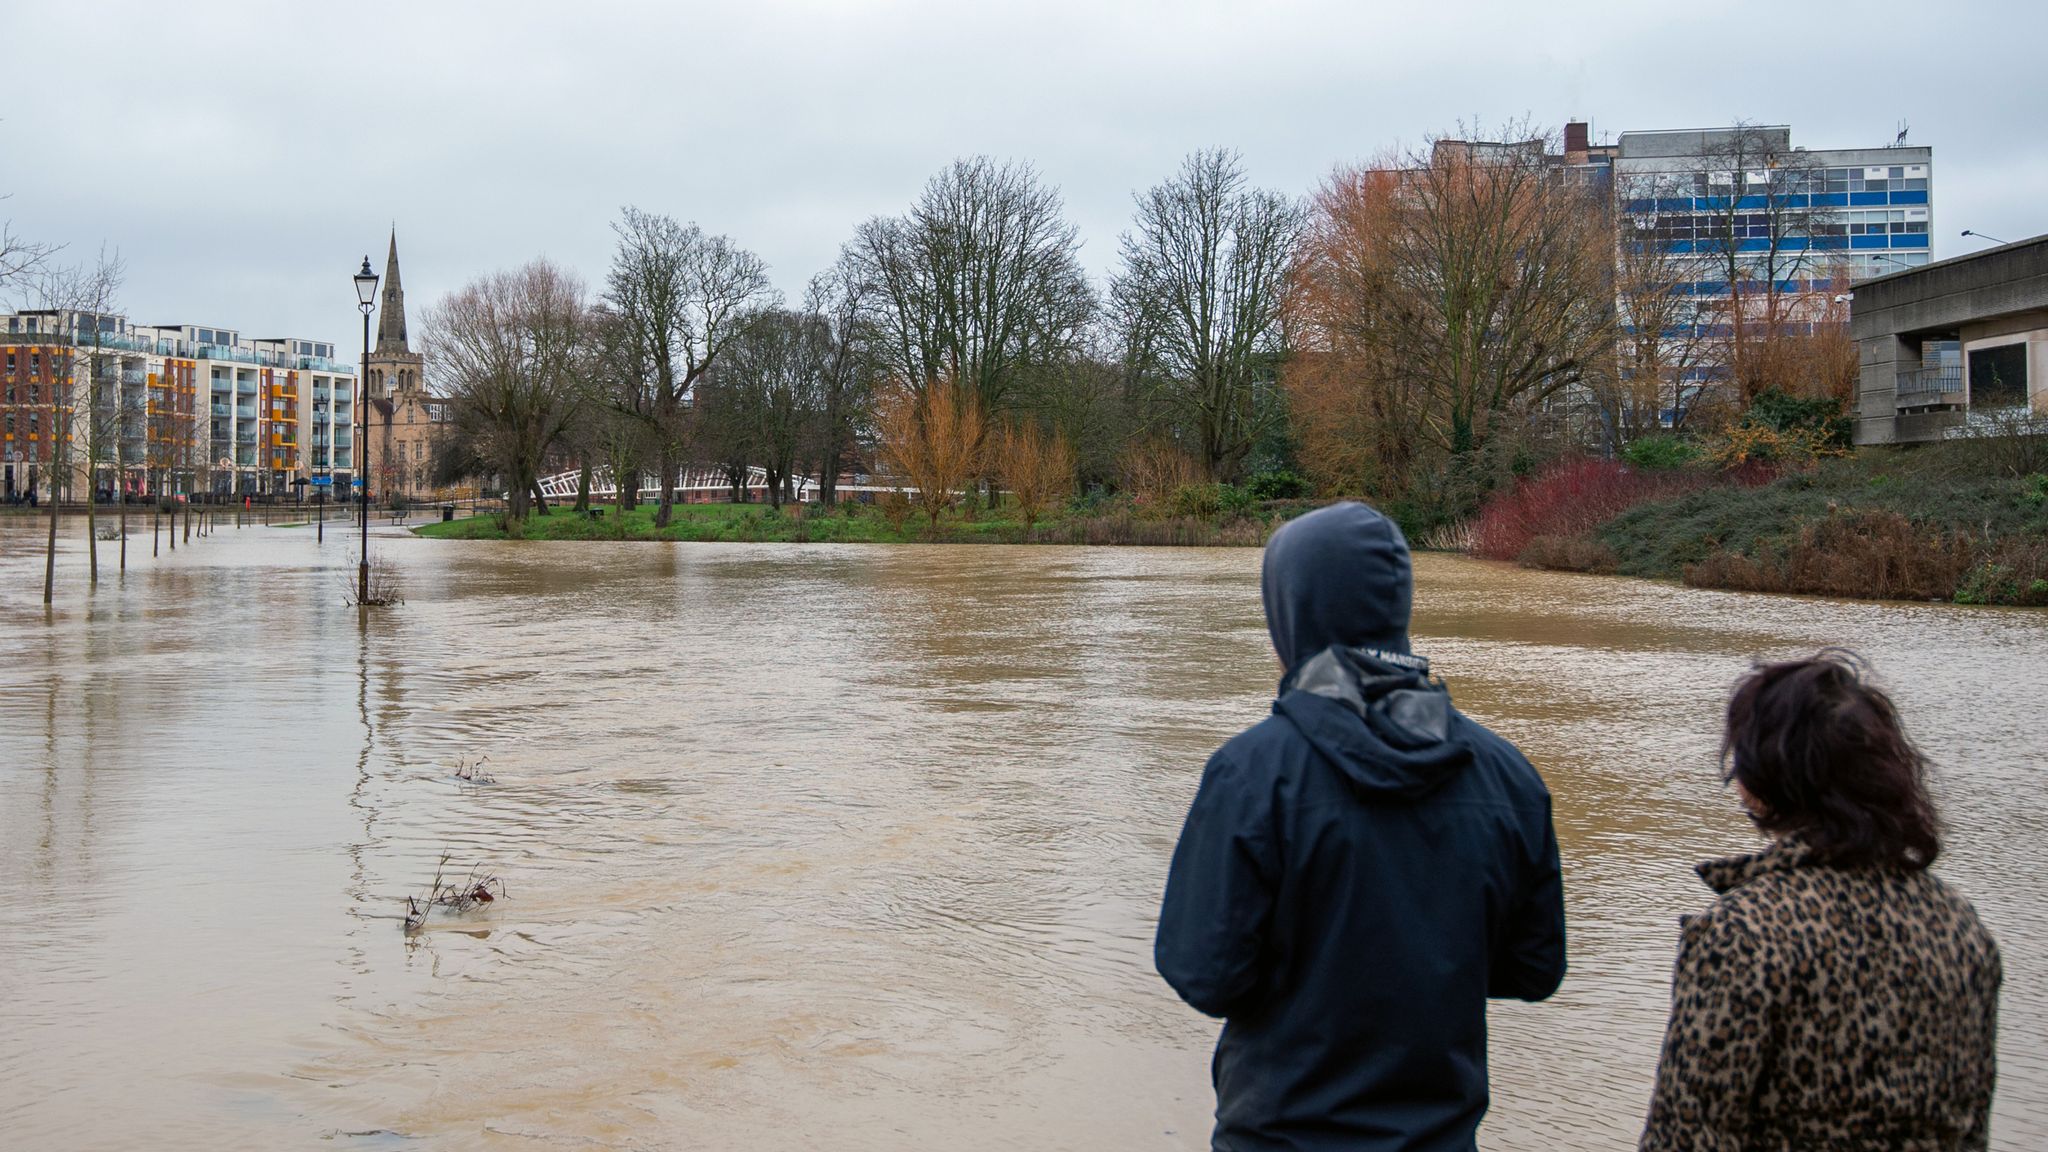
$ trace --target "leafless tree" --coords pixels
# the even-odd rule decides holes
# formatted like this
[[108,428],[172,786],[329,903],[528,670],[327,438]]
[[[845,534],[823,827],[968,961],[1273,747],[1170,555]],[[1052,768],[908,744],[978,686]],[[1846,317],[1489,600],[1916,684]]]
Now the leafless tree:
[[445,298],[425,314],[422,349],[455,411],[459,432],[467,437],[477,453],[497,468],[507,490],[509,521],[523,521],[538,486],[541,463],[572,419],[584,393],[589,364],[589,312],[583,283],[569,272],[543,259],[517,269],[484,276]]
[[[96,470],[101,461],[111,456],[118,477],[126,407],[118,401],[121,382],[116,351],[108,347],[106,327],[117,310],[116,300],[126,272],[120,255],[103,250],[91,265],[44,269],[35,281],[34,294],[40,308],[55,310],[60,331],[52,343],[51,386],[51,514],[47,544],[44,599],[47,604],[53,596],[60,485],[70,485],[78,466],[73,463],[74,453],[84,460],[87,492],[87,529],[90,583],[97,584]],[[122,512],[125,557],[125,506]]]
[[11,221],[0,220],[0,289],[31,281],[42,272],[47,262],[58,250],[59,246],[31,241],[11,231]]
[[[1543,142],[1511,131],[1512,144],[1476,146],[1448,140],[1362,168],[1340,169],[1318,194],[1298,292],[1305,355],[1288,379],[1306,464],[1334,486],[1357,484],[1380,496],[1407,496],[1421,480],[1442,476],[1447,487],[1428,499],[1466,503],[1489,474],[1474,473],[1498,438],[1520,435],[1537,405],[1611,365],[1614,326],[1612,251],[1602,213],[1585,186],[1555,179],[1545,164]],[[1416,468],[1425,453],[1449,467]]]
[[808,329],[816,345],[811,354],[817,367],[818,410],[813,429],[812,455],[819,475],[819,499],[828,507],[837,503],[837,478],[857,454],[861,438],[873,425],[873,400],[877,368],[870,328],[864,317],[864,288],[844,260],[809,283],[803,310],[814,320]]
[[661,498],[654,523],[664,527],[670,522],[689,394],[749,315],[775,298],[762,260],[724,236],[707,235],[697,226],[628,206],[613,227],[619,241],[607,283],[606,302],[623,320],[637,346],[633,359],[646,371],[650,421],[656,442],[655,454],[661,474]]
[[584,414],[581,420],[583,448],[590,458],[603,462],[613,477],[620,515],[637,508],[641,480],[656,439],[647,347],[636,325],[603,301],[592,308],[590,329],[592,363]]
[[1095,297],[1079,261],[1077,231],[1065,218],[1058,190],[1042,183],[1030,166],[976,157],[957,161],[930,180],[908,215],[872,219],[861,225],[846,250],[846,268],[860,286],[864,313],[873,330],[875,352],[887,376],[920,393],[934,381],[947,380],[974,400],[971,409],[983,422],[976,436],[985,440],[988,419],[1006,410],[1035,374],[1055,365],[1078,346],[1095,312]]
[[1175,177],[1138,196],[1134,230],[1122,236],[1122,269],[1112,282],[1111,298],[1141,357],[1141,377],[1159,387],[1169,409],[1187,427],[1212,480],[1231,480],[1257,441],[1281,421],[1283,412],[1274,382],[1287,345],[1285,301],[1295,249],[1303,230],[1303,212],[1293,200],[1277,193],[1247,187],[1238,155],[1218,148],[1190,154]]
[[765,471],[768,502],[779,509],[789,493],[822,406],[820,354],[826,343],[816,329],[824,322],[817,316],[770,308],[752,318],[734,337],[720,363],[704,376],[699,392],[707,448],[726,468],[737,497],[744,495],[749,465],[758,465]]
[[[1739,122],[1731,132],[1709,138],[1692,190],[1695,208],[1688,221],[1673,217],[1668,227],[1667,244],[1687,239],[1726,288],[1721,323],[1728,335],[1722,355],[1727,374],[1736,382],[1744,402],[1772,385],[1766,365],[1775,342],[1784,335],[1808,289],[1804,281],[1824,272],[1832,250],[1820,241],[1832,229],[1837,210],[1816,203],[1816,179],[1822,171],[1811,154],[1792,148],[1786,131]],[[1680,235],[1689,223],[1691,236]]]
[[1657,239],[1659,213],[1634,213],[1615,216],[1615,294],[1617,309],[1615,369],[1593,379],[1593,393],[1614,448],[1664,429],[1683,430],[1701,402],[1700,375],[1714,369],[1710,335],[1718,313],[1693,286],[1698,278],[1696,260],[1674,252],[1668,243]]

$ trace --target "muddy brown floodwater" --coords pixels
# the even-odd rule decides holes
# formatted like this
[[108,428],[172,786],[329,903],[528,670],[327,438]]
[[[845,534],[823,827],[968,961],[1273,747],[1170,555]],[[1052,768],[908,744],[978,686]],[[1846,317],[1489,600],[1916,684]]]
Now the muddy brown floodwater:
[[[0,532],[0,1145],[26,1149],[510,1148],[1193,1149],[1207,1146],[1210,1022],[1180,1005],[1150,969],[1150,937],[1169,852],[1207,752],[1265,711],[1276,672],[1261,628],[1254,550],[453,543],[379,535],[407,601],[360,629],[341,592],[351,564],[340,534],[232,527],[84,592],[81,554],[65,552],[55,611],[40,606],[40,529],[9,517]],[[1572,974],[1552,1003],[1494,1007],[1488,1150],[1631,1148],[1652,1080],[1679,914],[1704,904],[1693,861],[1756,844],[1715,775],[1713,745],[1722,694],[1750,658],[1849,643],[1873,658],[1935,761],[1952,837],[1939,869],[1974,899],[2006,951],[1995,1148],[2048,1146],[2048,789],[2043,779],[2048,613],[1744,596],[1419,557],[1417,638],[1466,709],[1522,743],[1554,789],[1568,884]],[[511,898],[402,934],[403,896],[424,890],[443,851],[501,875]],[[496,783],[470,786],[450,773],[478,755]]]

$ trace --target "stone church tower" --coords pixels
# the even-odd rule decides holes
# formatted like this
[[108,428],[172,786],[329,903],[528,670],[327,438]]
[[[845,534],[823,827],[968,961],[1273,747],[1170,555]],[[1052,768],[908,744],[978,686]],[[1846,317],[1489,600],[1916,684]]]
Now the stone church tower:
[[392,235],[382,287],[381,306],[374,349],[365,364],[367,387],[371,398],[386,403],[395,403],[403,396],[421,387],[422,356],[410,350],[394,228]]
[[366,389],[371,401],[370,418],[382,424],[370,436],[374,454],[367,462],[376,496],[379,501],[432,499],[431,464],[434,437],[445,418],[445,404],[427,393],[423,379],[423,356],[410,348],[394,228],[383,283],[376,344],[364,363]]

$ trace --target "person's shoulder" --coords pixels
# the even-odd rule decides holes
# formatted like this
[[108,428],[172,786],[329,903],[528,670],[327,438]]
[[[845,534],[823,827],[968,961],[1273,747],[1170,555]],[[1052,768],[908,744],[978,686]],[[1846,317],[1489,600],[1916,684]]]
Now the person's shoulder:
[[1983,923],[1973,904],[1963,893],[1930,870],[1923,869],[1914,875],[1927,887],[1933,902],[1943,910],[1948,926],[1960,945],[1980,953],[1995,964],[1998,958],[1998,949],[1995,939]]
[[1268,782],[1293,759],[1289,752],[1306,745],[1297,730],[1278,714],[1274,713],[1238,733],[1223,744],[1211,755],[1204,771],[1205,778],[1219,783],[1251,786]]
[[1269,763],[1275,753],[1290,745],[1301,741],[1298,731],[1275,711],[1236,734],[1222,744],[1211,757],[1211,765],[1226,770],[1239,771]]
[[1548,788],[1541,775],[1517,746],[1461,711],[1456,713],[1459,735],[1473,752],[1474,762],[1496,777],[1505,789],[1518,800],[1545,801],[1549,796]]

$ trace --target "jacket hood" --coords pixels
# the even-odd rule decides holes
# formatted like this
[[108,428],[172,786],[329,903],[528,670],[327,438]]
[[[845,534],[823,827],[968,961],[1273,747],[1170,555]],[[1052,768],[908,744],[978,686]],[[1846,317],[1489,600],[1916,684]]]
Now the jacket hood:
[[1262,571],[1262,593],[1269,634],[1283,666],[1291,671],[1302,662],[1333,646],[1367,647],[1398,654],[1408,653],[1412,576],[1409,549],[1397,525],[1376,510],[1357,502],[1342,502],[1291,520],[1275,533],[1265,549]]
[[1364,647],[1330,646],[1303,662],[1284,678],[1275,708],[1362,793],[1413,798],[1428,794],[1472,760],[1472,747],[1458,735],[1456,714],[1445,685],[1428,677],[1428,660],[1408,654]]

